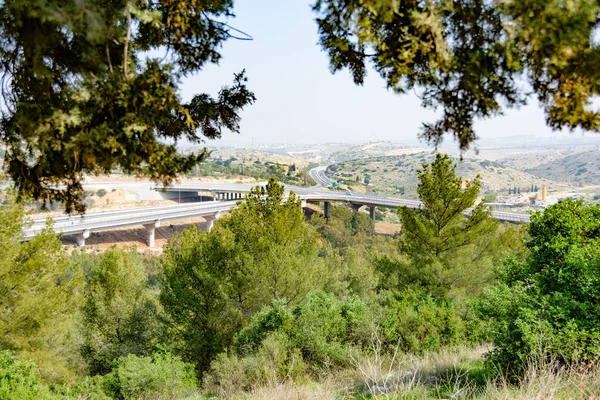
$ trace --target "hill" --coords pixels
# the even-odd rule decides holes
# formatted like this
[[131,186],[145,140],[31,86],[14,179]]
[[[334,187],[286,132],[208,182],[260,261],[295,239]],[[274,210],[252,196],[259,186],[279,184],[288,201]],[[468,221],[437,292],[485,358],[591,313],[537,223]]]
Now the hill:
[[[361,191],[362,183],[368,182],[367,188],[374,191],[392,194],[404,193],[404,196],[416,198],[417,175],[416,171],[421,168],[423,163],[429,163],[433,160],[435,152],[429,151],[410,154],[406,154],[368,158],[340,162],[329,167],[329,173],[333,174],[335,178],[347,181],[354,190]],[[527,191],[532,185],[543,186],[553,189],[560,187],[559,183],[522,171],[501,165],[491,161],[472,158],[465,159],[453,158],[457,165],[457,174],[466,179],[473,179],[478,173],[482,180],[482,193],[503,192],[508,192],[508,188],[516,187]]]
[[332,153],[329,158],[333,162],[339,162],[385,156],[395,156],[405,154],[421,153],[427,150],[426,148],[419,148],[409,147],[402,144],[388,141],[382,141],[380,142],[373,142],[345,148]]
[[589,184],[589,185],[600,184],[600,149],[597,148],[590,151],[582,152],[570,155],[541,164],[534,168],[527,169],[526,171],[532,174],[555,181],[574,183],[582,185]]

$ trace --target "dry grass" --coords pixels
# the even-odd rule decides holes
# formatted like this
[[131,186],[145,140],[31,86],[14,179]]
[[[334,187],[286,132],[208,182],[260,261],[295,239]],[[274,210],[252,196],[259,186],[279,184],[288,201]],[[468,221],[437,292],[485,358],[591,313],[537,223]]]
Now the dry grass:
[[292,382],[280,383],[263,387],[259,387],[255,389],[250,393],[242,395],[238,397],[234,397],[235,399],[270,400],[319,400],[338,399],[340,390],[334,382],[326,381],[324,382],[309,384],[296,384]]
[[491,346],[458,347],[420,356],[407,354],[383,354],[380,343],[374,340],[370,352],[352,355],[352,368],[324,375],[318,382],[308,380],[304,382],[275,382],[254,388],[249,392],[238,394],[232,398],[239,399],[308,400],[317,399],[443,399],[541,400],[600,399],[600,364],[569,368],[552,363],[531,362],[520,384],[512,384],[502,377],[494,377],[484,381],[481,374],[475,379],[472,371],[482,371],[482,355],[489,350]]

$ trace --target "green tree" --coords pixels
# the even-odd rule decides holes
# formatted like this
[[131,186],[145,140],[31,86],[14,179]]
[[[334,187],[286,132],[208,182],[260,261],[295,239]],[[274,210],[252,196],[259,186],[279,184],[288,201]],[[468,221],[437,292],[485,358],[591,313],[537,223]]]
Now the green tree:
[[503,370],[519,374],[531,359],[545,358],[564,363],[596,361],[600,348],[600,335],[597,328],[600,323],[600,206],[585,206],[583,201],[565,200],[532,215],[528,230],[530,238],[526,245],[531,254],[524,260],[509,258],[497,274],[500,284],[488,290],[481,301],[479,309],[483,317],[489,319],[491,332],[495,347],[489,359]]
[[241,205],[216,224],[209,234],[193,229],[184,232],[180,237],[173,240],[165,247],[164,267],[165,271],[165,287],[160,297],[176,328],[175,332],[182,340],[182,349],[187,359],[195,363],[200,372],[206,369],[215,355],[230,344],[236,332],[248,322],[251,316],[265,306],[278,299],[290,304],[298,304],[309,291],[327,284],[329,274],[318,254],[322,245],[314,228],[305,223],[300,200],[293,192],[284,199],[284,188],[271,178],[266,186],[253,189]]
[[[464,151],[477,137],[473,127],[476,120],[502,114],[505,108],[523,104],[530,95],[535,95],[544,108],[548,125],[554,129],[568,128],[600,131],[600,113],[590,109],[592,99],[600,93],[600,80],[595,67],[600,50],[595,35],[599,25],[600,4],[594,0],[567,2],[560,0],[489,1],[479,0],[392,1],[386,0],[316,0],[313,7],[317,15],[321,46],[328,52],[332,71],[348,68],[356,84],[363,84],[369,62],[386,82],[388,87],[398,93],[405,93],[419,88],[423,106],[435,109],[442,108],[442,116],[437,122],[423,124],[420,135],[432,143],[439,144],[445,134],[451,133]],[[524,80],[530,83],[531,88],[521,85]]]
[[87,363],[90,375],[105,374],[111,371],[115,362],[119,357],[131,354],[144,356],[150,354],[160,344],[163,331],[163,326],[160,315],[161,311],[157,293],[148,287],[148,275],[143,263],[145,259],[133,249],[121,249],[114,247],[99,255],[79,255],[80,262],[87,264],[88,281],[85,288],[85,304],[83,308],[83,343],[81,352]]
[[368,214],[357,212],[353,215],[351,223],[352,225],[352,230],[355,235],[374,235],[374,222]]
[[[491,210],[482,202],[475,205],[479,195],[480,185],[479,177],[467,182],[456,176],[456,166],[449,157],[438,153],[435,160],[429,165],[423,163],[423,169],[417,171],[419,180],[417,190],[419,197],[423,204],[419,210],[401,206],[398,211],[402,224],[402,232],[400,238],[400,248],[410,259],[402,280],[407,284],[417,284],[437,295],[445,295],[453,291],[462,290],[472,293],[480,289],[491,280],[492,255],[494,251],[493,241],[498,228],[498,222],[491,217]],[[469,215],[465,216],[467,209]]]
[[[237,31],[221,20],[232,15],[233,0],[181,1],[91,1],[57,0],[43,1],[11,0],[0,4],[0,68],[2,75],[3,110],[0,126],[0,140],[6,145],[5,168],[21,195],[30,195],[36,199],[65,201],[67,212],[83,210],[81,181],[84,174],[109,173],[115,167],[126,173],[146,176],[157,181],[169,181],[205,159],[209,153],[205,150],[197,154],[181,155],[176,152],[176,142],[183,139],[196,143],[220,137],[222,128],[239,132],[240,109],[256,100],[245,84],[246,78],[243,72],[236,75],[232,86],[223,88],[215,99],[207,94],[198,94],[187,103],[182,103],[178,90],[182,78],[220,60],[220,46]],[[64,189],[49,186],[63,183]]]
[[0,292],[0,348],[14,350],[19,354],[28,357],[37,363],[44,377],[51,379],[67,378],[73,371],[74,336],[76,317],[82,297],[83,276],[77,266],[71,262],[62,249],[62,244],[49,224],[31,240],[25,241],[23,235],[23,226],[26,222],[23,206],[10,195],[2,195],[5,202],[0,213]]

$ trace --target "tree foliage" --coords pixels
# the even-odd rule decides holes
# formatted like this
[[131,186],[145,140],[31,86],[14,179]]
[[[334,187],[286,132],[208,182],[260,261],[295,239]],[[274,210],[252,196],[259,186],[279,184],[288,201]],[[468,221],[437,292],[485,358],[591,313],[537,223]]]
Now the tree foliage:
[[400,273],[402,285],[418,285],[438,295],[445,295],[453,291],[467,290],[471,292],[479,289],[490,280],[492,255],[495,251],[493,243],[499,223],[492,218],[490,209],[482,202],[475,205],[479,195],[480,183],[479,176],[472,181],[463,182],[462,178],[456,176],[456,166],[449,157],[438,153],[431,165],[423,164],[423,169],[418,171],[419,182],[417,191],[423,207],[416,209],[401,206],[398,211],[402,224],[402,230],[400,238],[400,248],[408,257],[410,261]]
[[[155,350],[162,336],[162,322],[160,318],[160,308],[157,294],[148,288],[148,277],[144,267],[142,257],[133,249],[119,249],[114,247],[98,256],[89,256],[88,279],[85,289],[85,303],[83,307],[83,343],[81,351],[91,375],[110,373],[117,358],[131,354],[145,356]],[[79,255],[82,262],[85,255]]]
[[531,91],[521,84],[526,80],[545,110],[548,125],[554,129],[568,128],[600,131],[600,113],[591,109],[591,100],[600,93],[600,80],[595,65],[600,54],[596,34],[599,24],[600,4],[594,0],[566,1],[556,0],[500,0],[496,1],[470,0],[393,1],[387,0],[316,0],[313,7],[317,15],[321,45],[328,52],[332,72],[348,67],[356,84],[362,84],[370,62],[386,82],[389,88],[401,94],[419,88],[423,106],[435,109],[442,108],[442,116],[437,122],[423,124],[421,136],[437,146],[445,134],[450,133],[458,140],[461,150],[467,149],[477,137],[473,125],[476,120],[502,114],[505,108],[524,104]]
[[29,357],[37,362],[46,378],[58,379],[70,376],[73,341],[74,322],[73,317],[80,305],[83,282],[83,277],[76,265],[70,261],[62,249],[62,245],[50,226],[28,242],[23,239],[23,226],[26,221],[22,204],[15,201],[12,195],[7,195],[0,216],[0,348],[13,350]]
[[490,359],[506,371],[520,373],[526,362],[536,357],[545,358],[564,363],[579,362],[595,362],[600,351],[600,336],[598,329],[600,318],[600,206],[585,206],[582,201],[565,200],[532,215],[529,230],[530,239],[526,244],[530,252],[525,261],[509,258],[498,274],[500,284],[488,290],[480,304],[480,313],[490,321],[490,330],[495,346]]
[[[187,103],[182,102],[178,90],[181,77],[200,71],[207,63],[217,63],[221,57],[219,51],[221,44],[231,36],[229,27],[222,19],[232,16],[233,0],[142,1],[138,0],[90,1],[59,0],[41,1],[9,0],[0,5],[0,63],[4,111],[0,123],[0,140],[7,145],[5,167],[20,194],[48,201],[58,200],[66,203],[67,212],[83,210],[81,181],[84,174],[110,173],[113,168],[165,182],[190,169],[208,155],[207,151],[185,156],[177,154],[175,144],[183,138],[198,144],[203,138],[219,138],[223,129],[239,132],[239,110],[254,101],[254,96],[245,86],[246,78],[243,72],[236,75],[232,86],[223,88],[215,99],[207,94],[197,94]],[[64,190],[48,186],[55,184],[65,185]],[[164,51],[165,56],[155,56]]]
[[219,221],[209,234],[193,229],[186,231],[178,238],[167,245],[164,258],[165,284],[161,299],[176,328],[175,333],[184,345],[187,359],[194,361],[200,371],[205,370],[214,356],[230,344],[236,332],[246,324],[252,315],[273,301],[279,299],[291,304],[299,303],[309,291],[327,284],[328,272],[319,257],[321,245],[317,232],[305,222],[300,200],[293,192],[285,200],[283,187],[272,178],[266,186],[253,189],[239,207],[233,210],[230,216]]

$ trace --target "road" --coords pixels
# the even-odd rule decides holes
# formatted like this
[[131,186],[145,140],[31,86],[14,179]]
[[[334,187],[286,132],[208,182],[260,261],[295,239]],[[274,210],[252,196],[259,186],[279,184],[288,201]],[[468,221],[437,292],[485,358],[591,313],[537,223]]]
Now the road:
[[[357,193],[353,193],[342,191],[337,191],[315,187],[309,187],[286,186],[286,190],[294,191],[302,199],[308,201],[321,201],[349,203],[353,205],[377,206],[381,207],[394,208],[401,206],[406,206],[412,208],[420,208],[421,202],[417,200],[401,199],[401,198],[371,194]],[[243,184],[217,184],[195,183],[187,183],[184,185],[176,185],[166,188],[155,188],[155,190],[180,191],[188,190],[197,192],[208,191],[224,192],[233,188],[231,187],[237,187],[237,192],[243,192]],[[503,221],[518,222],[529,222],[529,215],[520,213],[492,211],[492,215],[496,218]]]
[[[82,216],[64,217],[55,218],[53,226],[54,231],[69,235],[76,234],[86,231],[97,231],[128,226],[150,224],[160,221],[174,220],[202,216],[211,216],[228,212],[237,205],[237,201],[212,201],[208,202],[177,205],[131,209],[86,214]],[[33,225],[25,230],[25,238],[30,239],[40,232],[45,226],[45,220],[41,219],[33,221]]]
[[[86,214],[82,216],[62,216],[54,218],[54,231],[74,235],[115,228],[136,225],[146,225],[150,227],[154,224],[160,225],[160,221],[174,220],[202,216],[216,219],[220,214],[228,212],[237,205],[237,201],[208,201],[210,202],[189,203],[167,206],[139,208]],[[362,206],[396,208],[400,206],[406,206],[412,208],[418,208],[422,205],[420,201],[377,195],[336,191],[315,187],[310,188],[289,186],[285,189],[294,191],[304,201],[339,202],[351,205],[356,208]],[[224,184],[186,183],[163,188],[154,186],[154,190],[201,192],[205,191],[219,193],[247,193],[255,185],[241,184]],[[529,215],[517,213],[493,211],[492,215],[499,220],[525,223],[529,222]],[[45,227],[46,219],[34,220],[32,225],[26,228],[25,239],[31,239]]]
[[326,187],[331,186],[332,181],[331,180],[325,173],[325,172],[327,168],[326,166],[322,166],[311,169],[309,172],[309,174],[313,180],[317,183],[318,186]]

